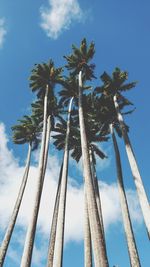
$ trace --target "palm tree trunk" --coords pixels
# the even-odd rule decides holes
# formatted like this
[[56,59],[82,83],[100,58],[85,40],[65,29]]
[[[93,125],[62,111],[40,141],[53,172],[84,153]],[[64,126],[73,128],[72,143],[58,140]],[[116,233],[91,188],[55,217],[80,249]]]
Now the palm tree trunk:
[[80,71],[79,76],[79,121],[80,125],[81,145],[82,150],[83,168],[83,175],[85,178],[85,185],[87,197],[88,210],[89,216],[90,225],[93,250],[94,255],[95,267],[108,267],[108,261],[107,256],[106,249],[103,237],[103,233],[100,222],[97,205],[95,195],[92,179],[90,165],[90,161],[88,147],[87,139],[86,135],[84,119],[82,103],[82,71]]
[[113,132],[113,127],[114,126],[110,125],[110,129],[112,137],[114,148],[116,160],[117,176],[118,182],[118,186],[120,198],[121,207],[123,219],[124,226],[127,242],[128,250],[130,259],[130,263],[131,267],[141,267],[137,249],[133,231],[127,202],[124,186],[122,172],[121,162],[119,150],[117,142],[114,131]]
[[62,267],[63,259],[63,254],[64,236],[65,217],[66,201],[67,183],[68,170],[69,154],[69,142],[70,126],[71,110],[72,108],[73,96],[70,101],[68,113],[68,119],[67,124],[66,137],[64,153],[64,158],[62,174],[62,178],[60,192],[59,208],[58,215],[57,227],[56,244],[56,250],[55,248],[56,256],[56,262],[54,266],[58,267]]
[[45,176],[46,170],[48,157],[49,145],[50,141],[51,127],[51,115],[49,115],[47,119],[47,127],[46,132],[47,130],[46,135],[45,150],[44,162],[43,173],[43,181]]
[[53,267],[54,253],[56,237],[57,222],[58,218],[58,214],[60,198],[60,190],[62,175],[63,163],[62,163],[59,176],[57,191],[56,195],[54,208],[52,222],[51,226],[50,239],[49,243],[48,254],[47,267]]
[[92,267],[92,251],[91,236],[89,220],[88,209],[86,193],[86,191],[84,188],[84,267]]
[[30,143],[29,145],[27,158],[25,170],[22,182],[20,187],[19,192],[14,208],[13,212],[11,216],[10,221],[6,230],[6,232],[0,248],[0,266],[4,266],[3,265],[7,251],[9,244],[13,231],[16,221],[19,211],[22,200],[24,193],[28,177],[31,156],[32,144]]
[[92,152],[93,151],[89,150],[90,158],[91,170],[93,181],[94,188],[96,196],[96,201],[98,209],[99,216],[101,224],[101,229],[102,227],[104,241],[105,241],[105,237],[104,228],[103,219],[102,212],[101,201],[98,182],[96,171],[95,166],[93,162],[92,156]]
[[47,85],[45,93],[44,104],[44,112],[43,127],[43,131],[42,138],[40,155],[39,164],[39,171],[37,181],[37,185],[33,207],[33,212],[32,212],[30,221],[28,227],[26,238],[25,242],[24,249],[21,262],[21,267],[29,267],[31,263],[32,254],[34,241],[36,228],[37,221],[40,203],[43,185],[43,172],[45,156],[46,133],[47,131],[47,98],[48,94],[49,86]]
[[141,176],[139,170],[134,153],[131,145],[130,140],[125,127],[124,123],[123,118],[120,112],[118,103],[117,102],[117,98],[118,97],[114,96],[114,103],[116,110],[118,118],[118,120],[120,124],[124,141],[125,142],[125,146],[129,162],[134,180],[136,187],[139,199],[140,204],[144,219],[147,230],[148,236],[150,240],[150,208],[149,203],[144,187]]

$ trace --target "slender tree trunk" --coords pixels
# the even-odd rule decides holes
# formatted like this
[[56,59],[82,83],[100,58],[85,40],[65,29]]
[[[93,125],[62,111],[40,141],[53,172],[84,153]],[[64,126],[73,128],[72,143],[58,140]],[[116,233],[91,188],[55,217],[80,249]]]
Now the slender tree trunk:
[[32,254],[34,242],[36,227],[39,209],[42,191],[43,185],[43,177],[45,154],[46,135],[47,127],[47,97],[49,88],[47,84],[45,95],[44,104],[44,110],[43,129],[43,133],[42,138],[40,155],[39,164],[39,171],[37,179],[37,185],[34,202],[33,210],[32,212],[30,221],[28,226],[26,238],[25,242],[24,249],[21,262],[21,267],[29,267],[31,263]]
[[47,267],[53,267],[54,253],[55,248],[56,234],[57,227],[58,213],[60,198],[60,189],[62,176],[63,162],[62,163],[61,168],[59,176],[57,191],[56,195],[54,208],[52,220],[50,236],[49,246],[48,250],[48,254]]
[[92,267],[92,251],[91,236],[89,220],[88,209],[87,202],[86,191],[84,188],[84,267]]
[[0,266],[4,266],[3,265],[7,251],[9,244],[13,231],[16,221],[19,211],[22,200],[24,193],[28,177],[31,156],[32,144],[29,144],[27,159],[26,164],[25,170],[22,182],[20,187],[19,192],[14,208],[13,212],[11,216],[10,221],[6,230],[6,232],[2,243],[0,249]]
[[96,171],[95,166],[93,162],[92,156],[92,152],[93,151],[89,150],[90,158],[91,170],[93,181],[94,188],[96,196],[96,201],[98,209],[99,216],[100,220],[103,233],[103,236],[105,242],[105,237],[104,228],[103,219],[102,212],[101,201],[98,182]]
[[120,112],[118,103],[117,102],[117,98],[118,97],[114,96],[114,103],[116,110],[118,118],[118,120],[120,124],[124,141],[125,142],[125,146],[129,162],[134,180],[136,187],[139,199],[140,204],[144,219],[147,230],[148,236],[150,240],[150,208],[149,203],[144,187],[141,176],[139,170],[134,153],[131,145],[129,137],[124,124],[123,118]]
[[45,150],[44,162],[43,173],[43,182],[44,180],[44,179],[46,171],[48,157],[49,145],[50,141],[51,127],[51,115],[49,115],[47,119],[47,127],[46,132],[47,130],[46,135]]
[[141,267],[137,249],[133,231],[130,216],[127,201],[124,186],[122,172],[121,162],[119,150],[117,142],[114,131],[113,132],[113,127],[114,126],[110,125],[110,129],[112,137],[114,148],[116,160],[117,177],[118,181],[118,185],[120,200],[121,207],[123,219],[124,226],[127,242],[128,250],[130,259],[130,263],[131,267]]
[[80,125],[81,145],[82,149],[83,169],[83,175],[85,178],[85,185],[87,197],[88,210],[89,216],[90,225],[92,242],[93,248],[94,259],[95,263],[95,267],[108,267],[108,261],[107,256],[106,249],[103,237],[103,231],[101,227],[98,211],[95,194],[93,186],[90,165],[90,161],[88,147],[86,134],[85,127],[83,111],[82,102],[82,73],[80,70],[79,77],[79,121]]
[[63,259],[63,254],[64,236],[65,217],[66,201],[67,183],[68,170],[69,154],[69,141],[70,127],[70,123],[72,104],[73,98],[71,98],[69,106],[68,115],[67,128],[66,133],[66,137],[64,153],[64,158],[62,174],[62,178],[60,192],[59,208],[58,215],[57,227],[56,244],[56,250],[55,248],[56,256],[56,263],[53,265],[56,267],[62,267]]

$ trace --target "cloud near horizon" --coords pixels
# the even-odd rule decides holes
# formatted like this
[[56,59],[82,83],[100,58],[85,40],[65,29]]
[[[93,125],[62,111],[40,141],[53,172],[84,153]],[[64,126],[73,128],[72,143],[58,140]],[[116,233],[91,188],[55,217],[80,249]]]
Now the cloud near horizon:
[[[6,227],[14,205],[24,171],[24,167],[19,165],[19,160],[15,158],[13,151],[8,149],[8,140],[4,124],[0,122],[0,168],[1,172],[0,177],[0,232],[1,240]],[[59,172],[59,160],[58,156],[49,156],[48,167],[46,174],[42,197],[38,221],[37,235],[41,235],[40,241],[42,245],[39,249],[35,244],[33,262],[37,263],[37,258],[41,261],[40,265],[35,266],[42,266],[43,258],[43,247],[46,247],[46,240],[48,240],[56,191]],[[83,240],[83,185],[79,184],[75,179],[76,177],[69,178],[67,197],[66,217],[65,234],[65,243],[72,241],[78,242]],[[13,236],[13,242],[18,242],[16,250],[12,247],[10,249],[8,254],[9,258],[15,260],[12,255],[16,255],[18,246],[23,247],[24,238],[26,229],[29,222],[32,209],[36,186],[36,179],[38,171],[37,166],[32,163],[31,165],[29,177],[23,200],[17,221],[17,225],[21,234],[17,235],[17,234]],[[106,233],[110,225],[116,224],[121,222],[121,212],[119,202],[118,192],[116,184],[108,184],[104,182],[100,182],[100,187],[103,213],[104,217],[104,222]],[[126,190],[130,205],[130,210],[133,221],[140,225],[142,221],[141,214],[136,195],[133,190]],[[19,266],[18,257],[17,256],[15,266]]]
[[6,33],[7,33],[5,25],[5,19],[4,18],[0,18],[0,48],[2,48],[5,38]]
[[41,19],[41,23],[40,25],[42,29],[46,32],[47,36],[53,39],[57,39],[60,34],[61,34],[63,30],[65,30],[69,29],[73,21],[81,22],[84,16],[83,12],[80,7],[78,0],[49,0],[49,5],[46,9],[46,7],[41,7],[40,11]]

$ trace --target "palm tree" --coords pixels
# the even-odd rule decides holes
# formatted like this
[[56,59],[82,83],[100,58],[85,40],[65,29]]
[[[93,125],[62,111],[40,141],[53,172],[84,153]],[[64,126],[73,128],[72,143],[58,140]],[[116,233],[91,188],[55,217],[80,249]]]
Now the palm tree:
[[[94,190],[95,192],[96,200],[100,222],[102,230],[103,237],[104,243],[105,241],[105,236],[104,229],[102,212],[100,195],[99,190],[98,182],[95,164],[96,166],[96,159],[95,155],[96,155],[102,159],[106,158],[105,154],[93,143],[91,142],[95,142],[99,141],[99,142],[108,140],[106,139],[108,138],[103,136],[101,137],[96,135],[92,130],[92,123],[86,116],[85,119],[87,138],[88,136],[88,143],[90,159],[91,171],[93,183]],[[92,266],[92,258],[91,241],[91,237],[89,221],[89,217],[87,203],[86,191],[85,194],[85,223],[84,230],[85,228],[84,236],[84,240],[85,244],[84,249],[85,247],[85,267],[88,267]],[[74,129],[74,133],[71,134],[75,139],[73,143],[74,145],[73,151],[71,155],[72,155],[74,159],[78,162],[82,154],[81,148],[80,133],[79,131],[77,134],[77,129]]]
[[[88,147],[90,154],[90,162],[91,166],[92,180],[95,192],[98,209],[101,225],[103,232],[103,240],[104,238],[104,234],[102,214],[101,207],[99,191],[95,167],[96,161],[95,155],[97,155],[102,159],[106,157],[105,154],[93,143],[96,142],[107,141],[108,138],[105,136],[100,136],[96,135],[97,128],[98,129],[99,129],[91,118],[90,112],[91,110],[91,103],[92,97],[93,96],[89,95],[85,97],[84,98],[84,105],[88,107],[87,108],[88,112],[86,112],[85,119],[85,123],[88,142]],[[81,143],[79,125],[79,121],[76,110],[73,110],[73,116],[71,122],[70,135],[69,144],[69,148],[72,152],[71,151],[71,156],[78,162],[80,159],[82,155]],[[90,266],[91,263],[92,265],[92,259],[91,240],[90,236],[91,236],[89,224],[88,212],[86,196],[86,190],[84,195],[85,197],[85,224],[84,229],[85,233],[84,237],[85,245],[85,265],[86,267]],[[66,123],[62,118],[61,120],[61,125],[60,123],[57,131],[60,133],[56,135],[53,138],[57,140],[54,143],[57,147],[60,150],[64,148],[65,144],[66,127]]]
[[87,201],[88,207],[89,217],[91,232],[95,265],[97,267],[104,267],[108,266],[108,263],[106,250],[103,237],[103,233],[98,212],[94,189],[92,179],[90,165],[90,161],[88,147],[88,141],[87,139],[84,118],[84,112],[86,112],[82,104],[83,90],[83,85],[87,80],[91,80],[94,76],[93,69],[94,71],[94,65],[88,63],[93,57],[95,50],[94,43],[90,43],[89,49],[87,46],[86,39],[83,40],[79,49],[73,46],[73,53],[69,56],[65,57],[68,63],[66,66],[68,70],[72,71],[70,75],[78,75],[79,87],[78,101],[79,103],[79,119],[81,139],[82,154],[83,164],[83,175],[85,179],[85,185],[87,197]]
[[65,141],[64,152],[63,164],[62,173],[61,183],[60,192],[59,202],[58,213],[57,226],[56,245],[55,254],[56,252],[56,265],[57,267],[61,267],[62,266],[63,258],[63,252],[64,236],[65,216],[66,201],[67,183],[68,172],[69,154],[69,142],[70,128],[71,114],[73,99],[74,99],[73,96],[70,100],[68,111],[68,116]]
[[[138,254],[135,241],[131,223],[130,216],[127,203],[124,186],[122,174],[121,162],[120,157],[119,150],[113,129],[114,127],[119,137],[122,137],[121,129],[119,123],[117,119],[114,115],[114,107],[111,107],[109,98],[106,99],[102,98],[104,96],[99,97],[95,95],[95,93],[94,92],[92,99],[92,107],[94,111],[92,115],[91,120],[95,120],[95,125],[97,122],[97,127],[99,127],[99,133],[97,132],[101,137],[102,134],[102,136],[111,132],[112,137],[113,141],[115,154],[116,158],[116,165],[118,177],[118,186],[122,211],[124,225],[129,253],[130,258],[131,266],[140,266],[139,257],[138,259]],[[121,110],[126,106],[130,104],[130,102],[123,98],[119,100],[119,106]],[[128,114],[134,111],[132,110],[131,110],[127,112],[124,112],[124,114]],[[126,124],[126,127],[127,132],[129,128]]]
[[[84,220],[85,224],[84,229],[84,237],[85,247],[84,245],[85,251],[85,262],[84,260],[85,267],[92,267],[92,256],[91,237],[89,222],[88,211],[87,205],[87,201],[86,200],[84,201],[85,205],[85,210],[84,208],[85,213]],[[81,149],[80,136],[80,132],[75,130],[77,129],[74,127],[73,129],[73,121],[71,120],[70,134],[69,143],[69,147],[70,151],[72,148],[72,155],[77,161],[78,162],[81,157]],[[65,144],[65,140],[67,124],[65,120],[63,119],[61,119],[61,123],[57,124],[57,132],[59,132],[60,133],[54,136],[55,141],[54,143],[59,150],[64,149]],[[51,255],[51,259],[54,252],[54,245],[52,250],[50,248],[51,254],[49,253],[49,257]],[[53,265],[53,261],[51,260],[47,266],[48,267],[52,267]],[[56,237],[56,229],[55,231],[55,239]],[[86,191],[84,197],[86,198]],[[54,204],[57,205],[55,204],[59,201],[55,200],[58,201]],[[75,143],[75,148],[74,146]],[[78,137],[77,135],[78,133]]]
[[132,267],[141,267],[140,262],[136,245],[133,231],[130,216],[127,201],[124,186],[122,172],[121,162],[119,150],[116,138],[114,131],[114,127],[111,123],[110,128],[110,130],[112,137],[114,148],[116,160],[117,175],[118,183],[118,187],[119,191],[120,199],[121,206],[123,219],[125,231],[127,242],[129,255],[130,259],[130,263]]
[[[133,176],[138,195],[140,204],[148,234],[148,235],[150,239],[150,211],[149,202],[146,194],[141,176],[139,170],[133,150],[130,140],[128,135],[126,126],[122,115],[120,111],[119,102],[123,100],[127,103],[127,101],[130,105],[132,103],[126,99],[122,94],[122,92],[129,90],[134,87],[135,87],[136,83],[137,82],[125,83],[126,82],[128,78],[128,74],[126,71],[122,71],[118,68],[116,68],[112,75],[112,77],[105,72],[102,74],[101,78],[103,85],[97,88],[96,91],[100,93],[102,93],[102,102],[105,101],[109,102],[109,106],[106,106],[106,108],[113,110],[113,119],[117,117],[121,129],[129,162]],[[112,119],[112,114],[111,117]]]
[[32,253],[37,221],[40,203],[42,191],[44,178],[43,176],[44,172],[45,152],[46,139],[47,125],[47,111],[48,99],[54,96],[54,91],[55,84],[63,78],[61,76],[62,68],[55,69],[54,64],[52,60],[50,60],[47,65],[46,63],[40,64],[36,64],[34,69],[32,70],[32,74],[30,78],[31,82],[30,86],[31,86],[33,92],[37,90],[37,96],[43,98],[44,98],[44,104],[43,125],[43,129],[41,147],[39,163],[39,170],[37,180],[37,186],[36,190],[35,195],[33,210],[30,221],[28,227],[22,258],[21,265],[21,267],[29,267],[31,263]]
[[[100,125],[98,123],[98,126],[96,120],[95,115],[95,109],[94,105],[95,97],[93,94],[90,94],[84,97],[83,98],[83,103],[85,108],[86,106],[85,123],[86,133],[88,142],[88,146],[90,159],[91,171],[96,199],[98,210],[99,215],[103,232],[103,237],[104,235],[103,219],[102,216],[101,203],[99,191],[98,181],[96,171],[96,159],[95,155],[96,155],[102,159],[106,158],[106,155],[94,144],[97,142],[101,142],[106,141],[108,140],[107,133],[106,131],[99,134],[99,129]],[[75,140],[74,141],[72,140],[73,145],[74,143],[74,149],[72,153],[73,158],[78,162],[82,154],[81,147],[80,133],[76,126],[72,129],[71,137],[72,135]],[[78,124],[78,118],[76,118],[77,121],[73,123],[76,125]]]
[[19,120],[20,124],[18,124],[12,127],[13,133],[13,142],[16,144],[24,144],[28,143],[29,145],[26,163],[26,165],[23,177],[20,187],[16,202],[8,225],[6,231],[5,235],[0,248],[0,266],[2,266],[3,265],[9,244],[13,231],[19,211],[22,200],[24,193],[28,177],[29,169],[30,167],[31,151],[36,150],[38,146],[40,141],[40,130],[41,130],[38,124],[36,119],[33,118],[25,115],[23,119]]
[[[93,182],[93,186],[95,191],[97,207],[101,225],[103,235],[104,243],[105,241],[105,236],[104,229],[102,212],[100,195],[99,191],[98,180],[97,178],[95,166],[96,162],[95,154],[99,155],[102,160],[105,156],[106,157],[102,151],[94,144],[90,144],[89,152],[90,158],[91,171]],[[84,251],[85,249],[84,256],[84,263],[85,267],[91,267],[92,265],[92,255],[91,238],[91,234],[89,222],[89,216],[87,202],[86,190],[84,190],[84,212],[85,216],[84,221]],[[81,156],[82,152],[81,151],[81,142],[79,145],[77,142],[77,137],[74,139],[76,139],[74,143],[75,145],[74,151],[72,152],[72,156],[78,161]],[[89,142],[90,138],[90,136],[88,139]],[[92,128],[87,128],[90,129]]]

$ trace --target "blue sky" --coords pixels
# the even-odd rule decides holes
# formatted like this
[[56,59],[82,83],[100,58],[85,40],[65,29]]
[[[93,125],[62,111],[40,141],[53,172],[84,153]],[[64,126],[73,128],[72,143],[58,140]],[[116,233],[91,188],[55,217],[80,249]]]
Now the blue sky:
[[[126,95],[135,103],[136,111],[126,119],[130,127],[130,134],[148,196],[150,196],[150,189],[148,176],[149,166],[149,132],[150,128],[149,117],[149,101],[150,93],[149,89],[150,35],[150,18],[149,14],[150,4],[148,0],[143,1],[95,0],[91,1],[87,0],[52,0],[38,1],[1,0],[0,7],[0,79],[1,83],[0,94],[1,103],[0,107],[1,137],[1,154],[4,158],[1,166],[2,174],[0,180],[5,189],[2,193],[0,215],[1,220],[0,227],[1,239],[4,232],[4,226],[8,220],[12,206],[11,202],[15,199],[19,178],[23,171],[23,166],[27,150],[26,147],[17,147],[12,144],[11,137],[11,126],[23,115],[29,113],[31,103],[36,96],[30,92],[28,78],[35,63],[45,62],[52,57],[57,67],[65,64],[63,56],[71,51],[71,43],[78,45],[85,36],[88,42],[94,41],[96,46],[96,53],[94,58],[97,78],[105,70],[111,73],[116,66],[129,72],[129,79],[138,81],[137,87]],[[116,180],[113,153],[111,143],[104,147],[109,156],[109,163],[98,163],[98,173],[104,182],[102,189],[108,206],[106,214],[106,236],[110,266],[117,265],[121,267],[130,266],[122,227],[119,216],[119,207],[115,204]],[[145,229],[141,221],[139,207],[136,201],[135,189],[122,142],[119,140],[123,162],[125,183],[131,203],[136,237],[142,267],[149,267],[149,242],[147,238]],[[79,221],[75,220],[73,228],[68,226],[64,260],[64,267],[83,266],[83,249],[82,236]],[[6,262],[4,266],[18,267],[21,255],[22,246],[28,219],[28,212],[23,212],[23,207],[11,245]],[[41,267],[45,266],[46,247],[48,236],[48,228],[44,224],[41,213],[34,260],[32,266]],[[81,181],[82,177],[81,168],[75,169],[75,165],[71,160],[69,192],[74,206],[78,210],[75,201],[78,194],[81,198],[82,188]],[[58,167],[51,164],[48,170],[48,174],[54,175],[54,179],[51,183],[52,188],[55,189],[58,172]],[[59,153],[55,157],[53,148],[53,161],[59,163],[61,159]],[[30,191],[30,188],[24,200],[24,210],[26,207]],[[31,171],[36,173],[34,161]],[[6,217],[2,219],[3,213],[7,208]],[[80,184],[74,184],[71,178],[75,179]],[[114,203],[113,210],[115,214],[111,214],[111,207]],[[18,234],[22,237],[20,242],[17,238]],[[44,239],[41,238],[40,233],[44,233]],[[9,169],[3,173],[4,167]],[[68,209],[68,216],[70,215],[71,209]],[[96,79],[95,86],[100,82]],[[6,143],[6,135],[9,141]],[[15,182],[16,172],[18,176]],[[12,193],[12,198],[8,193]]]

